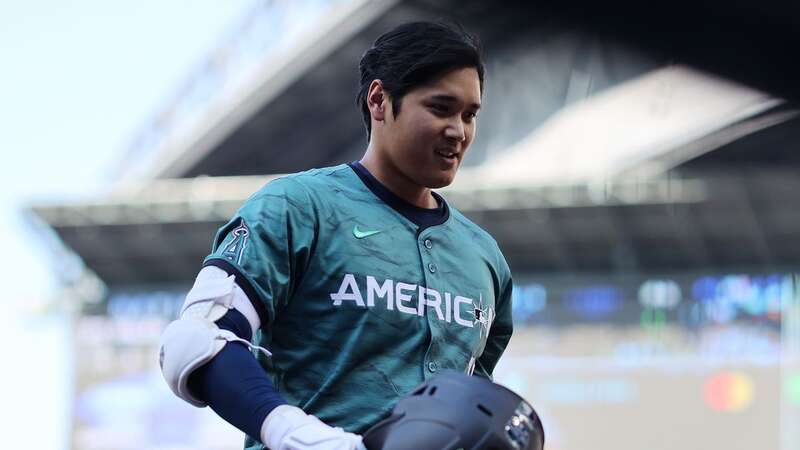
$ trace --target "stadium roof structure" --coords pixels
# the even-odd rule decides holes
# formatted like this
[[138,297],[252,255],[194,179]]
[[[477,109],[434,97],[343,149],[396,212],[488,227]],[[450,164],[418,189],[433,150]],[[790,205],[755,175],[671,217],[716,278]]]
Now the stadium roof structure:
[[[783,50],[797,48],[800,10],[765,0],[757,7],[712,0],[699,1],[710,6],[703,10],[677,0],[662,12],[657,6],[618,5],[577,0],[573,2],[543,1],[539,2],[507,1],[501,5],[475,0],[340,0],[302,34],[297,34],[290,51],[276,51],[268,54],[251,67],[243,82],[213,87],[223,94],[198,109],[181,104],[182,100],[195,98],[191,89],[156,117],[181,117],[174,112],[190,109],[193,120],[145,129],[135,145],[126,161],[125,179],[171,178],[285,173],[357,159],[363,150],[365,141],[361,117],[354,103],[359,57],[378,35],[396,24],[412,20],[453,17],[481,36],[488,55],[509,44],[509,36],[536,28],[555,35],[579,32],[592,37],[580,45],[592,45],[591,39],[619,42],[632,51],[649,52],[659,66],[687,62],[702,69],[715,70],[725,76],[775,93],[782,98],[800,99],[800,88],[792,80],[800,78],[798,62]],[[231,78],[222,61],[236,59],[229,56],[245,45],[235,39],[215,53],[205,69],[194,74],[200,86],[208,78]],[[669,80],[655,79],[657,103],[668,96]],[[558,87],[562,73],[556,72],[538,82]],[[578,6],[587,14],[600,8],[602,20],[589,20],[575,10]],[[245,38],[264,25],[252,20],[240,34]],[[564,101],[551,108],[536,112],[538,116],[548,116],[564,105]],[[766,20],[757,28],[748,14],[759,13]],[[745,106],[746,114],[765,106],[769,100]],[[694,101],[691,107],[703,110],[716,105]],[[719,82],[694,83],[695,87],[725,86]],[[549,51],[569,54],[575,49],[554,47]],[[672,71],[671,78],[687,78],[685,71]],[[630,114],[621,123],[636,118]]]
[[[489,155],[482,164],[463,168],[455,184],[442,192],[455,205],[496,237],[515,271],[526,273],[562,272],[675,271],[696,268],[736,268],[792,265],[800,258],[800,242],[796,229],[800,214],[796,200],[800,179],[794,170],[800,163],[794,144],[800,141],[800,120],[792,106],[765,93],[676,64],[638,76],[552,113],[511,147]],[[380,32],[399,22],[441,15],[449,1],[353,0],[331,14],[287,56],[267,61],[221,103],[213,105],[193,126],[159,140],[152,155],[106,197],[83,203],[36,205],[31,208],[109,286],[182,282],[194,278],[216,231],[248,196],[271,178],[262,173],[284,173],[357,159],[365,144],[357,108],[341,108],[353,103],[354,62]],[[485,2],[460,1],[459,19],[482,36],[487,45],[501,46],[505,35],[516,27],[527,27],[524,2],[508,2],[503,9]]]

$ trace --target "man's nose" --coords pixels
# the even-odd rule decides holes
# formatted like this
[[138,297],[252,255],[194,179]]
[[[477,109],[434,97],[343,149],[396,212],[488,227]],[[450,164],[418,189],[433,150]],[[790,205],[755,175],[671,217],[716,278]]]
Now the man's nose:
[[445,134],[447,138],[455,140],[462,143],[465,139],[465,127],[463,121],[457,117],[448,125],[445,131]]

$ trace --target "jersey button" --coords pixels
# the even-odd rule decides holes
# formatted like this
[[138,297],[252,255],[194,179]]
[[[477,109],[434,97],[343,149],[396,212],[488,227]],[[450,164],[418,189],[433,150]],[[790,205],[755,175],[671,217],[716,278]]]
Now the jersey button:
[[429,361],[427,366],[429,371],[432,372],[432,373],[437,371],[437,365],[435,361]]
[[424,244],[424,245],[427,249],[431,249],[432,247],[432,241],[429,239],[425,239]]
[[428,266],[428,268],[431,273],[435,273],[437,269],[437,266],[433,263],[429,263]]

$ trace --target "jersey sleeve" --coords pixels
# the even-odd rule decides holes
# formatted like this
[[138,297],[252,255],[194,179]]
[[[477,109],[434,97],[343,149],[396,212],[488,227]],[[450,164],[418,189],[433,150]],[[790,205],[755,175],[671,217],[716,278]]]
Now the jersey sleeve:
[[498,300],[496,303],[495,318],[491,326],[483,352],[476,362],[475,367],[474,374],[491,380],[493,371],[499,359],[505,350],[510,340],[513,331],[512,310],[512,293],[513,285],[509,270],[505,260],[501,258],[504,276],[500,286]]
[[316,217],[315,210],[306,191],[300,183],[290,178],[282,178],[272,181],[254,195],[239,209],[234,217],[217,232],[210,255],[204,260],[204,266],[214,265],[235,276],[237,283],[245,292],[259,314],[262,329],[268,327],[273,321],[276,315],[292,297],[293,293],[307,266],[316,238]]

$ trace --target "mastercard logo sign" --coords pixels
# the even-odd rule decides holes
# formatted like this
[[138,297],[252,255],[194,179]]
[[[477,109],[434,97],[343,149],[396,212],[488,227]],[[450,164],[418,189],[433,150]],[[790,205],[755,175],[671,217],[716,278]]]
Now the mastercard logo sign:
[[724,372],[714,375],[705,381],[703,391],[705,403],[712,409],[716,411],[734,413],[744,411],[752,404],[754,397],[754,385],[750,378],[743,374],[732,372]]

